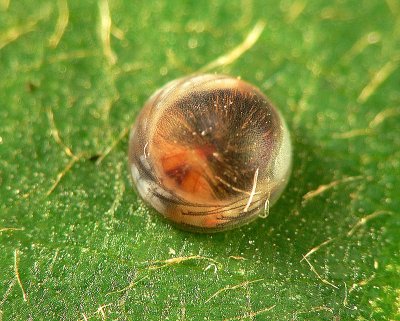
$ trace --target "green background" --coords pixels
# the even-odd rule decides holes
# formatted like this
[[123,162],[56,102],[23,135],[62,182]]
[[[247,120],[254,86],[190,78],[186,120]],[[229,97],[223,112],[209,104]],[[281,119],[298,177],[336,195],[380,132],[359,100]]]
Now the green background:
[[[262,1],[100,1],[34,1],[0,0],[0,319],[5,320],[243,320],[400,320],[400,205],[399,196],[400,174],[400,3],[395,0],[308,1],[302,0]],[[198,71],[221,56],[226,56],[225,62],[208,70],[239,76],[261,88],[281,110],[291,131],[294,150],[293,173],[288,187],[268,217],[236,230],[213,235],[196,235],[173,228],[137,197],[131,185],[127,168],[127,130],[149,95],[169,80]],[[51,193],[52,186],[66,167],[65,174]],[[317,251],[308,252],[326,241]],[[155,263],[176,257],[181,259]]]

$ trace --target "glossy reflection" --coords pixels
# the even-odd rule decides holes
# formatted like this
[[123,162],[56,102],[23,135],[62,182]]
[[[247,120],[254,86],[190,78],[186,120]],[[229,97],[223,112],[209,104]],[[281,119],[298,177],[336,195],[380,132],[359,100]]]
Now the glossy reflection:
[[210,75],[206,74],[179,79],[172,81],[157,91],[144,106],[131,131],[129,143],[129,163],[133,181],[141,197],[165,217],[183,228],[200,232],[211,232],[225,230],[248,223],[259,215],[266,215],[271,205],[277,200],[287,183],[291,167],[291,146],[288,130],[281,115],[257,88],[241,80],[222,75]]

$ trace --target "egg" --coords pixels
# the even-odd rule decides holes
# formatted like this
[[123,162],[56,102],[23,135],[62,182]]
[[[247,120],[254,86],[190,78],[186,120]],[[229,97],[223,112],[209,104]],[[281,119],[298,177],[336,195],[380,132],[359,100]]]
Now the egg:
[[283,192],[290,176],[292,152],[289,131],[281,114],[258,88],[240,79],[224,75],[203,74],[186,77],[171,81],[153,94],[145,104],[131,129],[129,141],[129,166],[133,183],[143,200],[170,221],[180,228],[196,232],[214,232],[227,230],[251,222],[259,216],[266,216],[269,210]]

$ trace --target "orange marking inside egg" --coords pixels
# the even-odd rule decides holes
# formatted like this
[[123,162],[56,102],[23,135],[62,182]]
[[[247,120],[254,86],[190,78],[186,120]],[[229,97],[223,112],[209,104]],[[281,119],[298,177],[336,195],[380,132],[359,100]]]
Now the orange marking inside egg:
[[219,221],[215,215],[213,215],[203,219],[202,222],[202,226],[205,227],[211,228],[216,227]]
[[176,146],[169,146],[160,158],[164,181],[172,189],[179,193],[180,192],[187,194],[186,197],[191,197],[194,201],[198,201],[198,198],[205,199],[211,199],[213,194],[212,190],[207,179],[211,174],[206,162],[208,156],[214,152],[215,148],[208,146],[203,147],[193,150],[181,148],[175,145]]

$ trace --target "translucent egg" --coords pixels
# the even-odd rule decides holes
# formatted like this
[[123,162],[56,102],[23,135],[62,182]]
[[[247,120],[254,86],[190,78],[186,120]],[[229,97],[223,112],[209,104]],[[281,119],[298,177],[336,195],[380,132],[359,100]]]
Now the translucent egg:
[[223,75],[204,74],[178,79],[170,82],[153,94],[143,108],[131,130],[129,142],[129,166],[134,184],[140,196],[166,218],[180,227],[189,230],[199,232],[213,232],[225,230],[240,226],[253,220],[259,216],[267,216],[270,207],[278,199],[287,183],[291,169],[291,145],[288,129],[280,113],[259,89],[239,79]]

